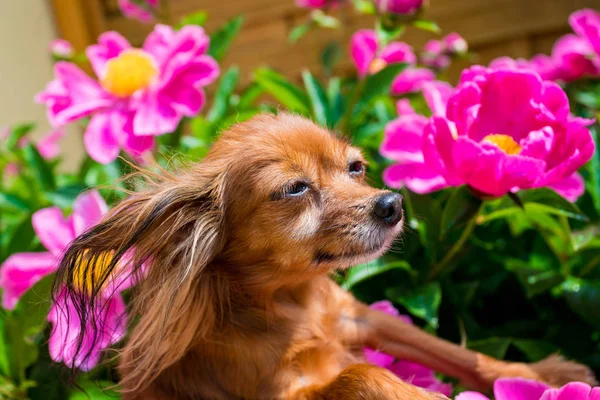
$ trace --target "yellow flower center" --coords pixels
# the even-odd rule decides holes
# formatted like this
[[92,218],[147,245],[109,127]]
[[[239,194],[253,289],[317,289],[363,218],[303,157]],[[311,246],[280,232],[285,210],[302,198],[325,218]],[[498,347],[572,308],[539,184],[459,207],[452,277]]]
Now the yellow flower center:
[[125,50],[117,57],[112,59],[107,62],[105,72],[100,82],[103,87],[109,92],[120,97],[127,97],[139,90],[149,86],[158,73],[157,67],[151,55],[139,49]]
[[375,58],[372,62],[369,67],[369,74],[375,74],[379,72],[384,69],[387,65],[387,62],[380,58]]
[[[111,277],[106,277],[107,271],[113,259],[113,252],[106,252],[102,253],[97,257],[91,259],[87,251],[84,254],[78,257],[77,262],[73,276],[73,286],[78,290],[91,296],[94,288],[97,288],[99,283],[104,279],[102,286],[104,287],[109,281]],[[93,264],[89,264],[91,260]]]
[[493,144],[497,146],[507,154],[512,155],[519,154],[522,148],[511,136],[502,134],[491,134],[486,136],[483,140]]

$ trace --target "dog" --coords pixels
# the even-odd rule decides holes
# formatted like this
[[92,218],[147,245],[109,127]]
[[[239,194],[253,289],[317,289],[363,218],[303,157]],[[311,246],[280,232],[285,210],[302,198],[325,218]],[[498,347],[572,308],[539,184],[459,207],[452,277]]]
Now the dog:
[[[595,382],[589,368],[554,356],[534,364],[499,361],[428,334],[414,326],[362,304],[330,278],[331,272],[373,260],[384,253],[403,229],[402,195],[370,187],[365,181],[366,162],[359,149],[299,115],[260,115],[223,133],[202,162],[176,172],[145,173],[145,184],[116,207],[97,225],[75,240],[65,254],[57,274],[57,286],[66,287],[76,306],[82,324],[94,317],[99,295],[116,273],[138,274],[141,281],[132,294],[131,331],[118,359],[124,400],[261,399],[394,399],[429,400],[446,398],[405,383],[389,371],[366,363],[361,354],[364,347],[376,348],[398,358],[417,362],[456,378],[472,388],[487,391],[498,377],[522,376],[558,386],[573,380]],[[86,278],[84,294],[74,282]],[[110,253],[111,263],[95,262]],[[126,257],[129,268],[119,268]]]

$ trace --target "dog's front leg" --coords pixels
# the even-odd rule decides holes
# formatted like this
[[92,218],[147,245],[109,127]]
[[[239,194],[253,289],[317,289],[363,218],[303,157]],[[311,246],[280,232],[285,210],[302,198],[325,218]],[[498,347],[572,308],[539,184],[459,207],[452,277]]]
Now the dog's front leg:
[[560,386],[571,381],[581,381],[593,384],[597,382],[591,370],[583,365],[568,361],[554,355],[538,363],[529,364],[500,361],[428,334],[419,328],[406,323],[400,319],[377,310],[373,310],[362,304],[357,303],[358,326],[365,332],[359,336],[366,338],[366,345],[392,355],[398,358],[420,363],[438,372],[461,379],[463,383],[475,389],[486,390],[490,389],[496,379],[503,377],[520,377],[544,381],[554,386]]

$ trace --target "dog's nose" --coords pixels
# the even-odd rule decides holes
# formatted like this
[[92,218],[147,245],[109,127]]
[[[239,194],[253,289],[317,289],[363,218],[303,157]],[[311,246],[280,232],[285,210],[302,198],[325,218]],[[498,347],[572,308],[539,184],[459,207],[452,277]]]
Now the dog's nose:
[[387,192],[377,198],[374,206],[373,213],[376,218],[391,226],[398,224],[402,218],[402,196],[399,194],[391,192]]

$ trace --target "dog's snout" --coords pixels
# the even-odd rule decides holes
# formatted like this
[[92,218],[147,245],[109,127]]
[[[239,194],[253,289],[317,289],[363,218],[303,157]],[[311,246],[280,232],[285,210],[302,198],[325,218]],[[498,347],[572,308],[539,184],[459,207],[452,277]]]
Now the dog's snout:
[[380,195],[376,200],[373,211],[375,218],[382,221],[387,224],[393,226],[399,223],[402,218],[402,196],[396,193],[388,192],[387,193]]

